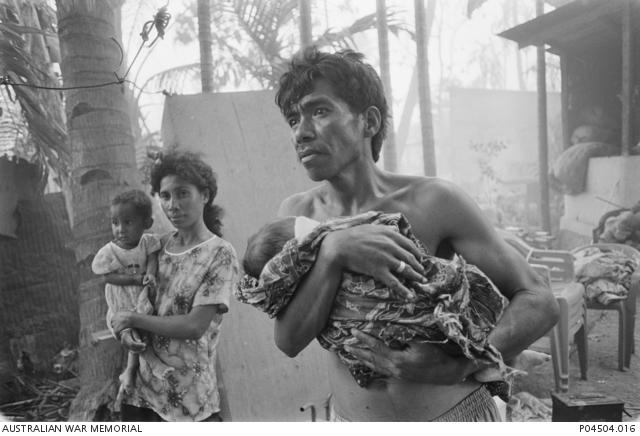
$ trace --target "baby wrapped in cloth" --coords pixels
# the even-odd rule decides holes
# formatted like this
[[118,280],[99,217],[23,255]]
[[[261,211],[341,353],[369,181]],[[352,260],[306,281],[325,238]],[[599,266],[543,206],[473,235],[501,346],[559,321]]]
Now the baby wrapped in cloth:
[[[288,238],[282,249],[262,267],[250,268],[261,272],[257,279],[246,274],[236,291],[238,301],[251,304],[274,318],[288,304],[305,274],[312,268],[324,237],[330,232],[364,224],[386,225],[412,240],[422,253],[420,261],[425,271],[426,283],[403,282],[416,293],[416,298],[410,301],[398,295],[383,284],[368,276],[344,271],[327,324],[317,338],[323,348],[336,352],[342,362],[346,364],[359,385],[365,387],[374,379],[384,377],[362,364],[343,347],[357,342],[350,332],[353,327],[380,339],[390,347],[400,349],[415,341],[441,344],[447,352],[491,365],[489,371],[497,373],[496,381],[488,384],[493,394],[505,396],[509,386],[502,380],[507,371],[499,351],[488,342],[487,337],[499,320],[508,302],[486,275],[473,265],[467,264],[459,255],[448,261],[428,254],[424,246],[412,233],[406,219],[399,213],[392,214],[369,212],[351,217],[334,219],[318,225],[304,236]],[[273,245],[278,238],[255,238],[266,231],[266,226],[258,234],[251,238],[245,259],[245,271],[249,271],[248,264],[254,263],[255,245],[266,241]]]

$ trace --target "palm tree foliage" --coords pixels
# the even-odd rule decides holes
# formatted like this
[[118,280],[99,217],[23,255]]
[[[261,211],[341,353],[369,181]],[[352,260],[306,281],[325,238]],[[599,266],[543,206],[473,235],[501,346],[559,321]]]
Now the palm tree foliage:
[[[54,87],[59,86],[57,79],[50,71],[48,59],[40,53],[32,53],[31,35],[44,35],[49,43],[56,43],[57,37],[55,26],[56,20],[55,11],[42,2],[35,5],[40,27],[29,25],[28,18],[10,4],[0,2],[0,74],[15,86],[9,85],[2,95],[6,98],[14,97],[19,104],[22,120],[17,117],[13,118],[17,130],[25,127],[29,130],[23,133],[25,141],[17,141],[13,146],[12,154],[24,157],[29,156],[32,162],[38,164],[44,181],[49,168],[62,175],[66,175],[69,166],[70,156],[68,146],[67,135],[62,116],[62,96],[60,92],[40,89],[21,85],[30,85]],[[11,144],[4,144],[3,150],[8,151]]]
[[[215,77],[219,88],[231,82],[237,85],[249,77],[255,80],[264,88],[273,88],[285,67],[286,61],[300,46],[297,22],[298,16],[298,0],[212,0],[213,41]],[[342,49],[355,47],[354,35],[376,27],[376,14],[372,13],[357,20],[343,29],[328,29],[312,41],[315,45]],[[176,36],[179,41],[188,43],[196,39],[197,35],[196,25],[194,21],[196,5],[194,1],[186,11],[176,17]],[[397,20],[394,11],[389,11],[388,16],[390,31],[397,33],[407,28]]]

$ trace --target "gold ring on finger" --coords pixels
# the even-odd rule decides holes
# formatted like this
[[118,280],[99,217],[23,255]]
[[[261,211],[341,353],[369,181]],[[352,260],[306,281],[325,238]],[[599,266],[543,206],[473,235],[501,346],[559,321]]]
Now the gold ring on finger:
[[401,274],[405,269],[406,268],[406,264],[404,261],[400,261],[399,265],[396,267],[395,271],[397,274]]

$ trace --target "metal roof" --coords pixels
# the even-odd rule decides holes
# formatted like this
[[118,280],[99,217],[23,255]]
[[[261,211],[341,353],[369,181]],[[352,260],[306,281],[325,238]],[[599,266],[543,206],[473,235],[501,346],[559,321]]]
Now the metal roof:
[[515,41],[522,48],[532,45],[537,46],[545,44],[551,47],[550,51],[559,53],[564,52],[582,52],[607,46],[619,46],[621,38],[621,16],[624,0],[576,0],[529,21],[502,32],[499,36]]

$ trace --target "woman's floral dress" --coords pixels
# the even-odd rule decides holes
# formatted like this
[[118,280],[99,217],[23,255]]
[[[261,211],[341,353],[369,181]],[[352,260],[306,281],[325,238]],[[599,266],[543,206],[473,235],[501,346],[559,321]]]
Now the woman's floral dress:
[[[203,336],[196,340],[177,339],[151,334],[151,346],[140,355],[140,364],[133,393],[124,398],[125,404],[152,409],[166,421],[200,421],[219,411],[219,397],[216,373],[217,346],[222,318],[221,314],[228,311],[230,295],[238,279],[238,265],[236,253],[230,243],[216,236],[184,252],[176,253],[167,251],[166,246],[171,236],[163,239],[163,248],[159,254],[158,287],[154,307],[158,316],[187,315],[193,307],[203,305],[217,305],[219,310]],[[160,377],[152,366],[158,360],[169,367]]]

